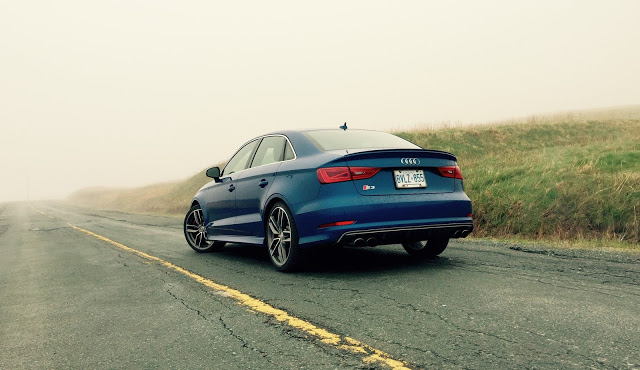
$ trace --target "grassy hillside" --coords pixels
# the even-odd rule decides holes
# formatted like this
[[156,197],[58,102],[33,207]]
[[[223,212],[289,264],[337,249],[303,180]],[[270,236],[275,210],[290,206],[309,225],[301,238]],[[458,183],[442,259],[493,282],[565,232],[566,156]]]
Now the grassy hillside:
[[[543,118],[535,117],[524,122],[517,122],[433,130],[415,130],[395,133],[426,148],[450,151],[457,156],[464,175],[466,190],[473,202],[477,236],[574,239],[579,238],[591,238],[640,242],[640,114],[632,110],[622,114],[566,115]],[[186,212],[190,200],[200,186],[208,181],[203,172],[181,182],[128,190],[87,189],[70,196],[73,202],[90,207],[125,211],[182,215]]]
[[93,188],[83,189],[72,194],[69,199],[72,203],[86,207],[99,209],[114,210],[136,213],[144,213],[174,215],[183,215],[187,212],[190,202],[198,189],[211,180],[205,174],[204,170],[186,180],[177,182],[153,185],[134,189],[113,189]]
[[454,152],[462,169],[467,193],[473,201],[476,235],[493,236],[558,237],[562,238],[599,237],[640,242],[640,119],[616,119],[496,125],[474,128],[404,132],[397,134],[424,147]]

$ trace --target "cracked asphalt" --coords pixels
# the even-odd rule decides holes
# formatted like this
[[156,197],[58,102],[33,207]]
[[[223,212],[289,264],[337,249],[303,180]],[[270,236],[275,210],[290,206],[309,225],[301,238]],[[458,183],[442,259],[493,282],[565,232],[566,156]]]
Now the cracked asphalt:
[[416,263],[400,246],[386,246],[368,249],[329,249],[311,254],[306,270],[292,274],[276,273],[261,248],[230,245],[218,254],[197,254],[188,247],[182,234],[182,219],[89,210],[58,203],[33,204],[46,215],[23,203],[0,204],[0,369],[45,368],[199,368],[322,369],[375,367],[348,353],[314,339],[300,331],[240,305],[233,300],[182,275],[71,228],[67,222],[172,263],[221,284],[227,285],[331,332],[350,337],[385,352],[415,368],[582,368],[640,369],[640,284],[640,254],[555,249],[471,240],[454,241],[438,259]]

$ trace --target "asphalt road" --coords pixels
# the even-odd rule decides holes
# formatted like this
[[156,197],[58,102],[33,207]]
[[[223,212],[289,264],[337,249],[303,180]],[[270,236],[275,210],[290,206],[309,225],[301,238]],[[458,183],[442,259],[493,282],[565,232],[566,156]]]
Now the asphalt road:
[[272,369],[385,368],[381,362],[371,362],[362,354],[323,342],[301,330],[242,305],[230,297],[164,265],[127,251],[70,226],[77,226],[234,289],[337,335],[353,338],[415,368],[640,368],[640,254],[575,251],[473,241],[454,241],[439,258],[424,262],[413,261],[400,246],[329,250],[312,255],[305,271],[291,274],[276,273],[261,248],[232,245],[217,254],[197,254],[188,247],[182,235],[181,219],[88,210],[57,203],[29,204],[0,204],[0,369],[45,368],[249,368]]

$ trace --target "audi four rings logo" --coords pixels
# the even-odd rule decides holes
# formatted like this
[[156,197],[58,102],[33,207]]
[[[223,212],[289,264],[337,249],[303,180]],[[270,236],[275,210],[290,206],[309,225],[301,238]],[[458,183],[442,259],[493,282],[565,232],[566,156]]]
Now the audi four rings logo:
[[420,164],[420,160],[417,158],[403,158],[402,157],[401,162],[403,165],[418,165]]

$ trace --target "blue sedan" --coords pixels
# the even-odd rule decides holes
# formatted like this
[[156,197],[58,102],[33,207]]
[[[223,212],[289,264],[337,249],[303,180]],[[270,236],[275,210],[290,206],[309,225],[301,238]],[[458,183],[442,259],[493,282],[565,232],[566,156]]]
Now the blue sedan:
[[286,131],[260,136],[244,144],[231,158],[222,171],[217,166],[207,170],[207,176],[214,179],[198,191],[184,220],[184,231],[187,242],[197,252],[219,251],[227,242],[266,246],[272,263],[279,271],[290,271],[299,265],[301,252],[307,248],[332,245],[361,247],[400,243],[409,254],[418,258],[435,257],[444,251],[450,239],[466,237],[473,229],[471,201],[464,192],[463,178],[454,156],[445,152],[425,149],[392,134],[375,131],[340,129]]

